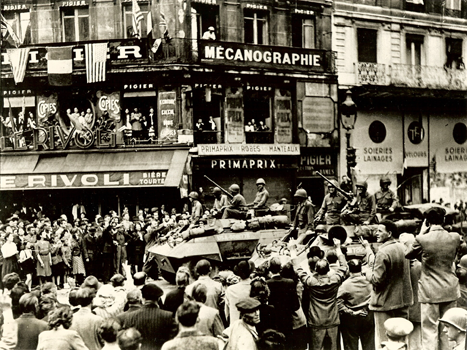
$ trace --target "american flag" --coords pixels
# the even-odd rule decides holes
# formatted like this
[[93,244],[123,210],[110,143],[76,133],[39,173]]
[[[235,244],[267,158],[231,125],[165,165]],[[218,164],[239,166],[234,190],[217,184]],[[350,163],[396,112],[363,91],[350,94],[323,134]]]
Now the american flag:
[[107,43],[93,43],[89,44],[85,44],[86,71],[87,81],[89,83],[104,81],[106,80],[106,71],[107,49]]
[[140,38],[140,22],[144,19],[144,15],[139,6],[137,2],[137,0],[132,0],[132,4],[133,22],[133,31],[135,36],[139,38]]
[[6,20],[4,16],[0,13],[0,23],[2,27],[6,28],[7,32],[8,32],[9,36],[13,42],[14,46],[18,48],[21,44],[21,40],[19,38],[16,34],[11,24]]

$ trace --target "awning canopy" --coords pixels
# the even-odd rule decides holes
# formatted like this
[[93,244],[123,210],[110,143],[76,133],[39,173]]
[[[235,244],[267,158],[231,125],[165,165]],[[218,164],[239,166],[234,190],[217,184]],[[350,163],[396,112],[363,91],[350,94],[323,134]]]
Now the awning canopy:
[[13,155],[3,154],[0,158],[0,190],[10,190],[68,188],[109,188],[138,187],[180,187],[182,177],[185,172],[188,150],[161,150],[153,151],[140,150],[126,151],[114,152],[53,154],[29,155]]

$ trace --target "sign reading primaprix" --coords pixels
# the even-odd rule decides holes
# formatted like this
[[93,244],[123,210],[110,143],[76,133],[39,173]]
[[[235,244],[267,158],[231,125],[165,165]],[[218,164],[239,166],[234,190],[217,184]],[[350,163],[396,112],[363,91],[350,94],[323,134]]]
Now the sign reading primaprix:
[[327,64],[324,50],[319,50],[285,47],[258,45],[252,45],[228,42],[217,42],[200,40],[199,44],[200,60],[204,63],[239,65],[275,68],[302,70],[321,72],[325,71]]
[[236,155],[240,154],[247,155],[300,155],[300,145],[298,144],[224,144],[200,144],[198,147],[198,154],[201,156],[224,155]]

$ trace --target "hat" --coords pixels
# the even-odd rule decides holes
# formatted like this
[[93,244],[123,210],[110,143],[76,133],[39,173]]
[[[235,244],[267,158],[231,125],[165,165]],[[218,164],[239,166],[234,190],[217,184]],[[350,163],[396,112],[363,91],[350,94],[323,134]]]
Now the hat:
[[242,299],[236,304],[238,311],[243,312],[252,312],[259,308],[261,304],[257,299],[249,297]]
[[457,266],[461,268],[467,269],[467,255],[463,255],[460,260],[458,265]]
[[414,327],[413,326],[412,322],[411,322],[406,319],[398,317],[394,317],[396,318],[391,318],[385,321],[384,323],[384,327],[388,336],[393,337],[403,337],[408,335],[412,332]]
[[137,288],[130,290],[127,294],[127,300],[129,303],[136,302],[141,300],[142,296],[141,290]]
[[164,293],[162,289],[155,284],[153,283],[149,283],[144,286],[141,290],[143,298],[148,300],[157,301]]
[[443,317],[439,319],[440,322],[447,323],[461,331],[464,332],[466,331],[467,323],[467,312],[466,310],[461,308],[456,307],[448,310],[444,313]]
[[215,30],[213,26],[211,26],[207,28],[209,29],[207,30],[211,31],[215,31]]
[[94,276],[91,275],[91,276],[86,277],[81,287],[82,288],[87,287],[95,289],[96,291],[100,289],[102,287],[102,283],[98,281],[98,279]]
[[137,286],[144,285],[145,283],[146,278],[147,274],[143,271],[142,271],[135,273],[133,276],[133,282],[135,286]]

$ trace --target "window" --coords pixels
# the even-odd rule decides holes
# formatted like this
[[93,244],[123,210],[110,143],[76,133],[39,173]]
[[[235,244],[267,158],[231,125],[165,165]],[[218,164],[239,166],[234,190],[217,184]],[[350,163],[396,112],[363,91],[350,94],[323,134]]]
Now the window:
[[267,20],[266,13],[259,12],[253,11],[245,11],[244,18],[244,35],[245,43],[258,44],[268,44],[268,35]]
[[62,15],[63,37],[65,42],[80,41],[90,40],[89,23],[89,11],[88,7],[80,7],[78,8],[66,7],[62,9]]
[[458,39],[446,38],[446,67],[449,68],[459,69],[460,68],[465,68],[462,58],[463,54],[462,53],[462,49],[463,39]]
[[406,34],[406,64],[415,66],[419,66],[423,64],[423,57],[422,57],[424,38],[420,35]]
[[[133,19],[132,5],[131,4],[128,6],[124,6],[123,9],[124,12],[123,17],[123,24],[125,29],[124,34],[124,38],[134,38]],[[147,24],[148,4],[138,4],[143,15],[144,15],[142,20],[139,25],[139,34],[141,38],[147,37]]]
[[214,29],[214,34],[217,40],[219,34],[217,29],[218,27],[218,6],[214,6],[210,5],[200,4],[192,2],[192,39],[201,39],[206,32],[208,32],[208,28],[213,27]]
[[377,63],[377,32],[376,30],[357,28],[358,61],[360,62]]
[[[28,11],[26,12],[3,12],[4,16],[6,20],[11,26],[22,44],[26,44],[30,43],[31,39],[30,20],[30,12]],[[7,37],[7,30],[2,25],[2,37]]]
[[244,96],[244,125],[246,140],[247,143],[274,143],[273,123],[273,118],[271,118],[271,111],[272,95],[269,93],[246,90]]
[[314,18],[304,18],[300,16],[292,16],[292,47],[298,47],[314,49],[315,47],[315,22]]

